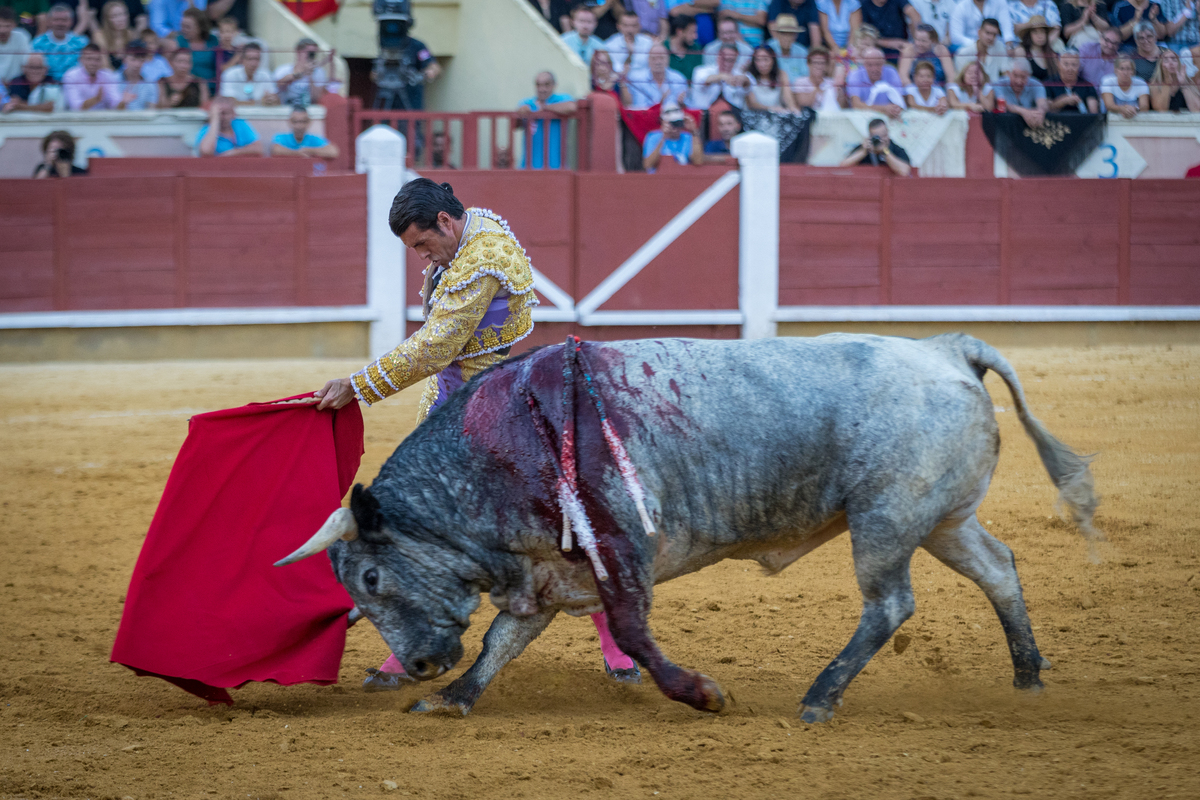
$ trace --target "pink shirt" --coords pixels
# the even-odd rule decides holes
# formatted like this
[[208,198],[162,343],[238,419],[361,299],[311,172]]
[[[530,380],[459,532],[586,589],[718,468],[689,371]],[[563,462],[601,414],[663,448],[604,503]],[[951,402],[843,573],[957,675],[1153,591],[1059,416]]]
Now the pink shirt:
[[100,70],[93,80],[80,64],[66,71],[62,80],[62,92],[66,106],[70,110],[83,110],[83,103],[99,94],[103,93],[103,100],[90,108],[95,109],[115,109],[121,100],[117,78],[107,70]]

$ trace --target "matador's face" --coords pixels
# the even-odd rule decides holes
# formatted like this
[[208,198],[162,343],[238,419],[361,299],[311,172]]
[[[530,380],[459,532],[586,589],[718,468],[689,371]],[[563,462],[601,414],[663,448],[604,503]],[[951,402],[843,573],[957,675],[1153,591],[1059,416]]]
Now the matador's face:
[[417,225],[411,225],[399,236],[404,244],[415,252],[422,259],[429,262],[434,268],[448,266],[457,252],[459,241],[454,232],[453,221],[445,211],[438,214],[436,227],[421,230]]

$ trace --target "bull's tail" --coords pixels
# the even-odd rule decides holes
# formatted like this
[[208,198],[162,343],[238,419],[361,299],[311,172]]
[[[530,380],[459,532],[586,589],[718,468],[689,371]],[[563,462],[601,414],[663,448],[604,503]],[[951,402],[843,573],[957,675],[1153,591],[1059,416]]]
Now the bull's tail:
[[1103,534],[1093,525],[1093,516],[1099,503],[1089,465],[1094,455],[1082,456],[1050,433],[1029,409],[1023,389],[1013,367],[996,349],[981,341],[963,335],[959,343],[964,356],[982,378],[984,370],[992,370],[1005,382],[1012,396],[1017,414],[1028,435],[1034,442],[1042,462],[1059,492],[1058,503],[1060,508],[1064,508],[1087,541],[1093,560],[1098,560],[1095,543],[1104,539]]

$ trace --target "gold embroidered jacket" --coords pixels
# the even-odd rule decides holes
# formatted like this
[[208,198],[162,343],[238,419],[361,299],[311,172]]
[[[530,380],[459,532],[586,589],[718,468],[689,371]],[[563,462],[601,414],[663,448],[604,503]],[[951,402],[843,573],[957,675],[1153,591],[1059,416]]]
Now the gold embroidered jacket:
[[[398,347],[352,376],[353,389],[360,400],[371,405],[425,378],[429,378],[420,404],[419,421],[449,392],[486,367],[506,357],[499,353],[527,336],[533,329],[531,309],[537,302],[529,260],[505,221],[486,209],[470,208],[460,247],[431,293],[428,276],[422,291],[426,313],[425,324]],[[438,373],[447,372],[439,386]]]

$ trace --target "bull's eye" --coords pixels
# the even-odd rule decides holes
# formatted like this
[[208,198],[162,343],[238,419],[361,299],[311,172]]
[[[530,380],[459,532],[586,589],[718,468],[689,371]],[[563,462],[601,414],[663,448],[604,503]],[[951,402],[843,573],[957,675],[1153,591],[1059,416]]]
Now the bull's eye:
[[379,575],[375,568],[372,568],[363,573],[362,579],[367,591],[373,595],[377,592]]

